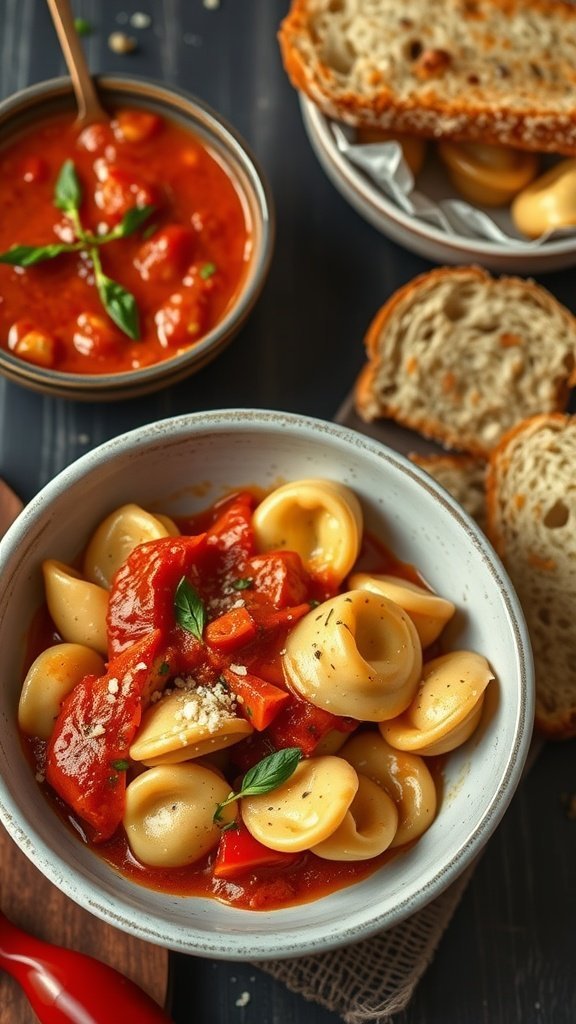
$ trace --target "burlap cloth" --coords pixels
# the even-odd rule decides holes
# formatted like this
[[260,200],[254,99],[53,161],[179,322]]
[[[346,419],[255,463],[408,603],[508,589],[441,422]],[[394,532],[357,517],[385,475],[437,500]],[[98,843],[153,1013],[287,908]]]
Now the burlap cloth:
[[345,948],[314,956],[290,960],[258,962],[257,966],[283,983],[291,990],[339,1014],[347,1024],[385,1024],[392,1016],[406,1007],[417,984],[427,967],[472,875],[475,862],[438,898],[400,924],[371,938]]

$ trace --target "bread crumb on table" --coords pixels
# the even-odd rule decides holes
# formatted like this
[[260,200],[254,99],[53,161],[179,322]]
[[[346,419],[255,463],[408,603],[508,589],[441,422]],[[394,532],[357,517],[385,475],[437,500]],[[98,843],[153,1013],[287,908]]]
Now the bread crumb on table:
[[235,1002],[236,1007],[245,1007],[249,1003],[251,999],[251,994],[247,991],[243,991],[240,995]]

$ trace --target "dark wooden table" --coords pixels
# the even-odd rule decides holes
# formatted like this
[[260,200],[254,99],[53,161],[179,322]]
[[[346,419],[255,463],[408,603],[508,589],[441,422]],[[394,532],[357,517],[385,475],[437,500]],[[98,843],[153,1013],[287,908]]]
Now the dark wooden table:
[[[332,419],[364,360],[362,337],[370,318],[391,291],[431,265],[382,237],[347,205],[324,176],[304,134],[297,99],[282,70],[275,35],[288,0],[222,0],[216,9],[207,9],[201,0],[132,0],[128,2],[77,0],[74,13],[89,20],[95,29],[84,43],[93,71],[132,72],[179,85],[205,99],[230,120],[249,142],[269,177],[276,203],[278,243],[265,292],[244,330],[220,358],[197,376],[158,395],[103,407],[48,399],[0,380],[0,473],[26,501],[71,460],[109,437],[143,423],[187,411],[234,406],[286,409]],[[571,1024],[576,1021],[576,823],[567,812],[566,798],[576,790],[575,743],[547,746],[516,796],[501,826],[494,836],[410,1006],[394,1024]],[[334,1024],[340,1018],[290,992],[253,967],[174,956],[172,1013],[176,1024],[252,1024]],[[65,72],[43,0],[0,0],[0,93],[2,97],[33,82]],[[140,40],[137,53],[115,56],[107,46],[107,36],[136,10],[150,13],[153,25],[145,30],[127,29]],[[543,277],[541,282],[572,309],[576,309],[576,269]],[[245,990],[251,997],[244,1009],[235,1003]]]

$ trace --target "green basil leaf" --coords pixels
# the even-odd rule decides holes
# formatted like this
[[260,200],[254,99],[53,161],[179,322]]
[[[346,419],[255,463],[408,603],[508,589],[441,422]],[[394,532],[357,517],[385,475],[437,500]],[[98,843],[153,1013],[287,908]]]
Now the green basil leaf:
[[96,272],[96,283],[101,302],[109,316],[124,333],[134,340],[138,340],[140,336],[138,309],[135,297],[118,283],[109,278],[103,272]]
[[92,33],[92,26],[90,22],[86,19],[80,17],[74,18],[74,26],[77,33],[81,36],[86,36]]
[[61,168],[55,185],[54,204],[57,208],[65,212],[78,211],[82,201],[82,187],[76,172],[75,166],[72,160],[66,160]]
[[245,774],[238,792],[233,792],[222,802],[218,804],[212,820],[216,823],[221,821],[223,808],[238,799],[248,796],[263,795],[277,788],[291,777],[302,757],[302,750],[298,747],[291,747],[276,751],[263,759],[254,766]]
[[239,578],[232,581],[231,586],[235,591],[240,591],[251,588],[254,582],[252,578],[247,577],[245,578]]
[[27,245],[16,245],[7,251],[0,254],[0,263],[24,267],[31,266],[41,262],[50,260],[64,253],[77,251],[82,247],[76,244],[58,243],[35,246]]
[[102,244],[115,239],[129,236],[139,229],[149,218],[155,212],[156,207],[152,205],[148,205],[141,207],[135,206],[129,209],[124,215],[120,223],[107,235],[102,236],[98,241]]
[[200,269],[199,274],[202,279],[206,280],[213,276],[216,272],[217,268],[214,263],[208,262],[203,265]]
[[199,594],[186,578],[182,577],[175,592],[174,607],[176,620],[180,626],[192,634],[201,642],[206,620],[206,612],[204,604]]

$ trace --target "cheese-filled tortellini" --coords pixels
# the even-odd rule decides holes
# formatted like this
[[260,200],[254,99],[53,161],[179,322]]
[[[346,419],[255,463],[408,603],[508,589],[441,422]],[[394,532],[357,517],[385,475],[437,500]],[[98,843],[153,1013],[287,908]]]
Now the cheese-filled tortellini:
[[201,858],[219,843],[222,825],[234,820],[236,812],[235,801],[221,810],[220,828],[213,820],[216,807],[230,796],[230,785],[215,772],[204,766],[193,764],[180,765],[164,765],[149,769],[134,779],[127,787],[123,822],[130,848],[137,859],[145,864],[156,867],[177,867],[190,864]]
[[328,838],[312,847],[312,852],[323,859],[339,861],[350,861],[365,860],[379,855],[391,845],[397,829],[398,812],[395,804],[388,794],[375,782],[363,775],[359,775],[359,784],[357,792],[341,824]]
[[426,647],[438,638],[444,627],[454,614],[455,608],[453,603],[409,581],[389,575],[356,573],[350,577],[348,583],[351,589],[368,590],[382,594],[392,600],[405,610],[413,621],[421,641],[422,647]]
[[84,579],[76,570],[58,561],[49,559],[42,563],[46,600],[49,612],[58,632],[64,641],[90,647],[103,654],[107,653],[108,645],[107,641],[106,620],[108,604],[108,594],[105,589]]
[[167,516],[154,516],[135,504],[126,504],[117,509],[102,521],[92,536],[86,549],[83,567],[84,574],[88,580],[109,590],[114,575],[136,546],[145,542],[179,534],[179,530]]
[[241,811],[243,822],[254,837],[270,849],[285,852],[301,852],[323,841],[337,829],[343,820],[356,794],[359,784],[358,775],[349,763],[336,756],[321,756],[302,761],[288,780],[271,792],[262,795],[246,797],[241,800]]
[[211,687],[198,687],[187,689],[175,689],[145,711],[135,739],[130,748],[130,756],[135,760],[150,765],[177,763],[199,757],[234,744],[253,731],[248,721],[237,714],[235,698],[220,682]]
[[291,687],[314,705],[334,714],[374,722],[384,721],[403,712],[411,702],[419,682],[422,664],[421,644],[413,622],[404,610],[387,598],[368,591],[357,590],[341,594],[321,604],[301,619],[287,637],[283,659],[284,670]]
[[474,652],[455,651],[434,659],[425,665],[420,686],[411,704],[405,712],[393,721],[384,723],[379,726],[383,737],[395,748],[425,755],[435,755],[447,753],[464,743],[471,735],[479,723],[487,684],[495,678],[486,658]]
[[384,789],[394,802],[398,811],[398,827],[390,845],[394,847],[402,845],[420,836],[434,820],[437,804],[437,796],[435,784],[429,769],[422,757],[392,748],[377,731],[360,732],[350,738],[340,751],[340,756],[349,761],[360,775],[366,776]]
[[105,662],[97,652],[88,647],[72,643],[63,643],[47,648],[35,660],[28,671],[24,682],[19,702],[18,717],[19,725],[26,734],[45,739],[50,737],[63,699],[85,675],[102,676],[105,671]]
[[362,511],[357,497],[345,486],[332,481],[316,479],[305,479],[284,485],[271,492],[257,507],[252,518],[256,541],[261,550],[288,549],[298,553],[305,567],[312,575],[329,577],[339,583],[352,568],[358,555],[363,527]]

